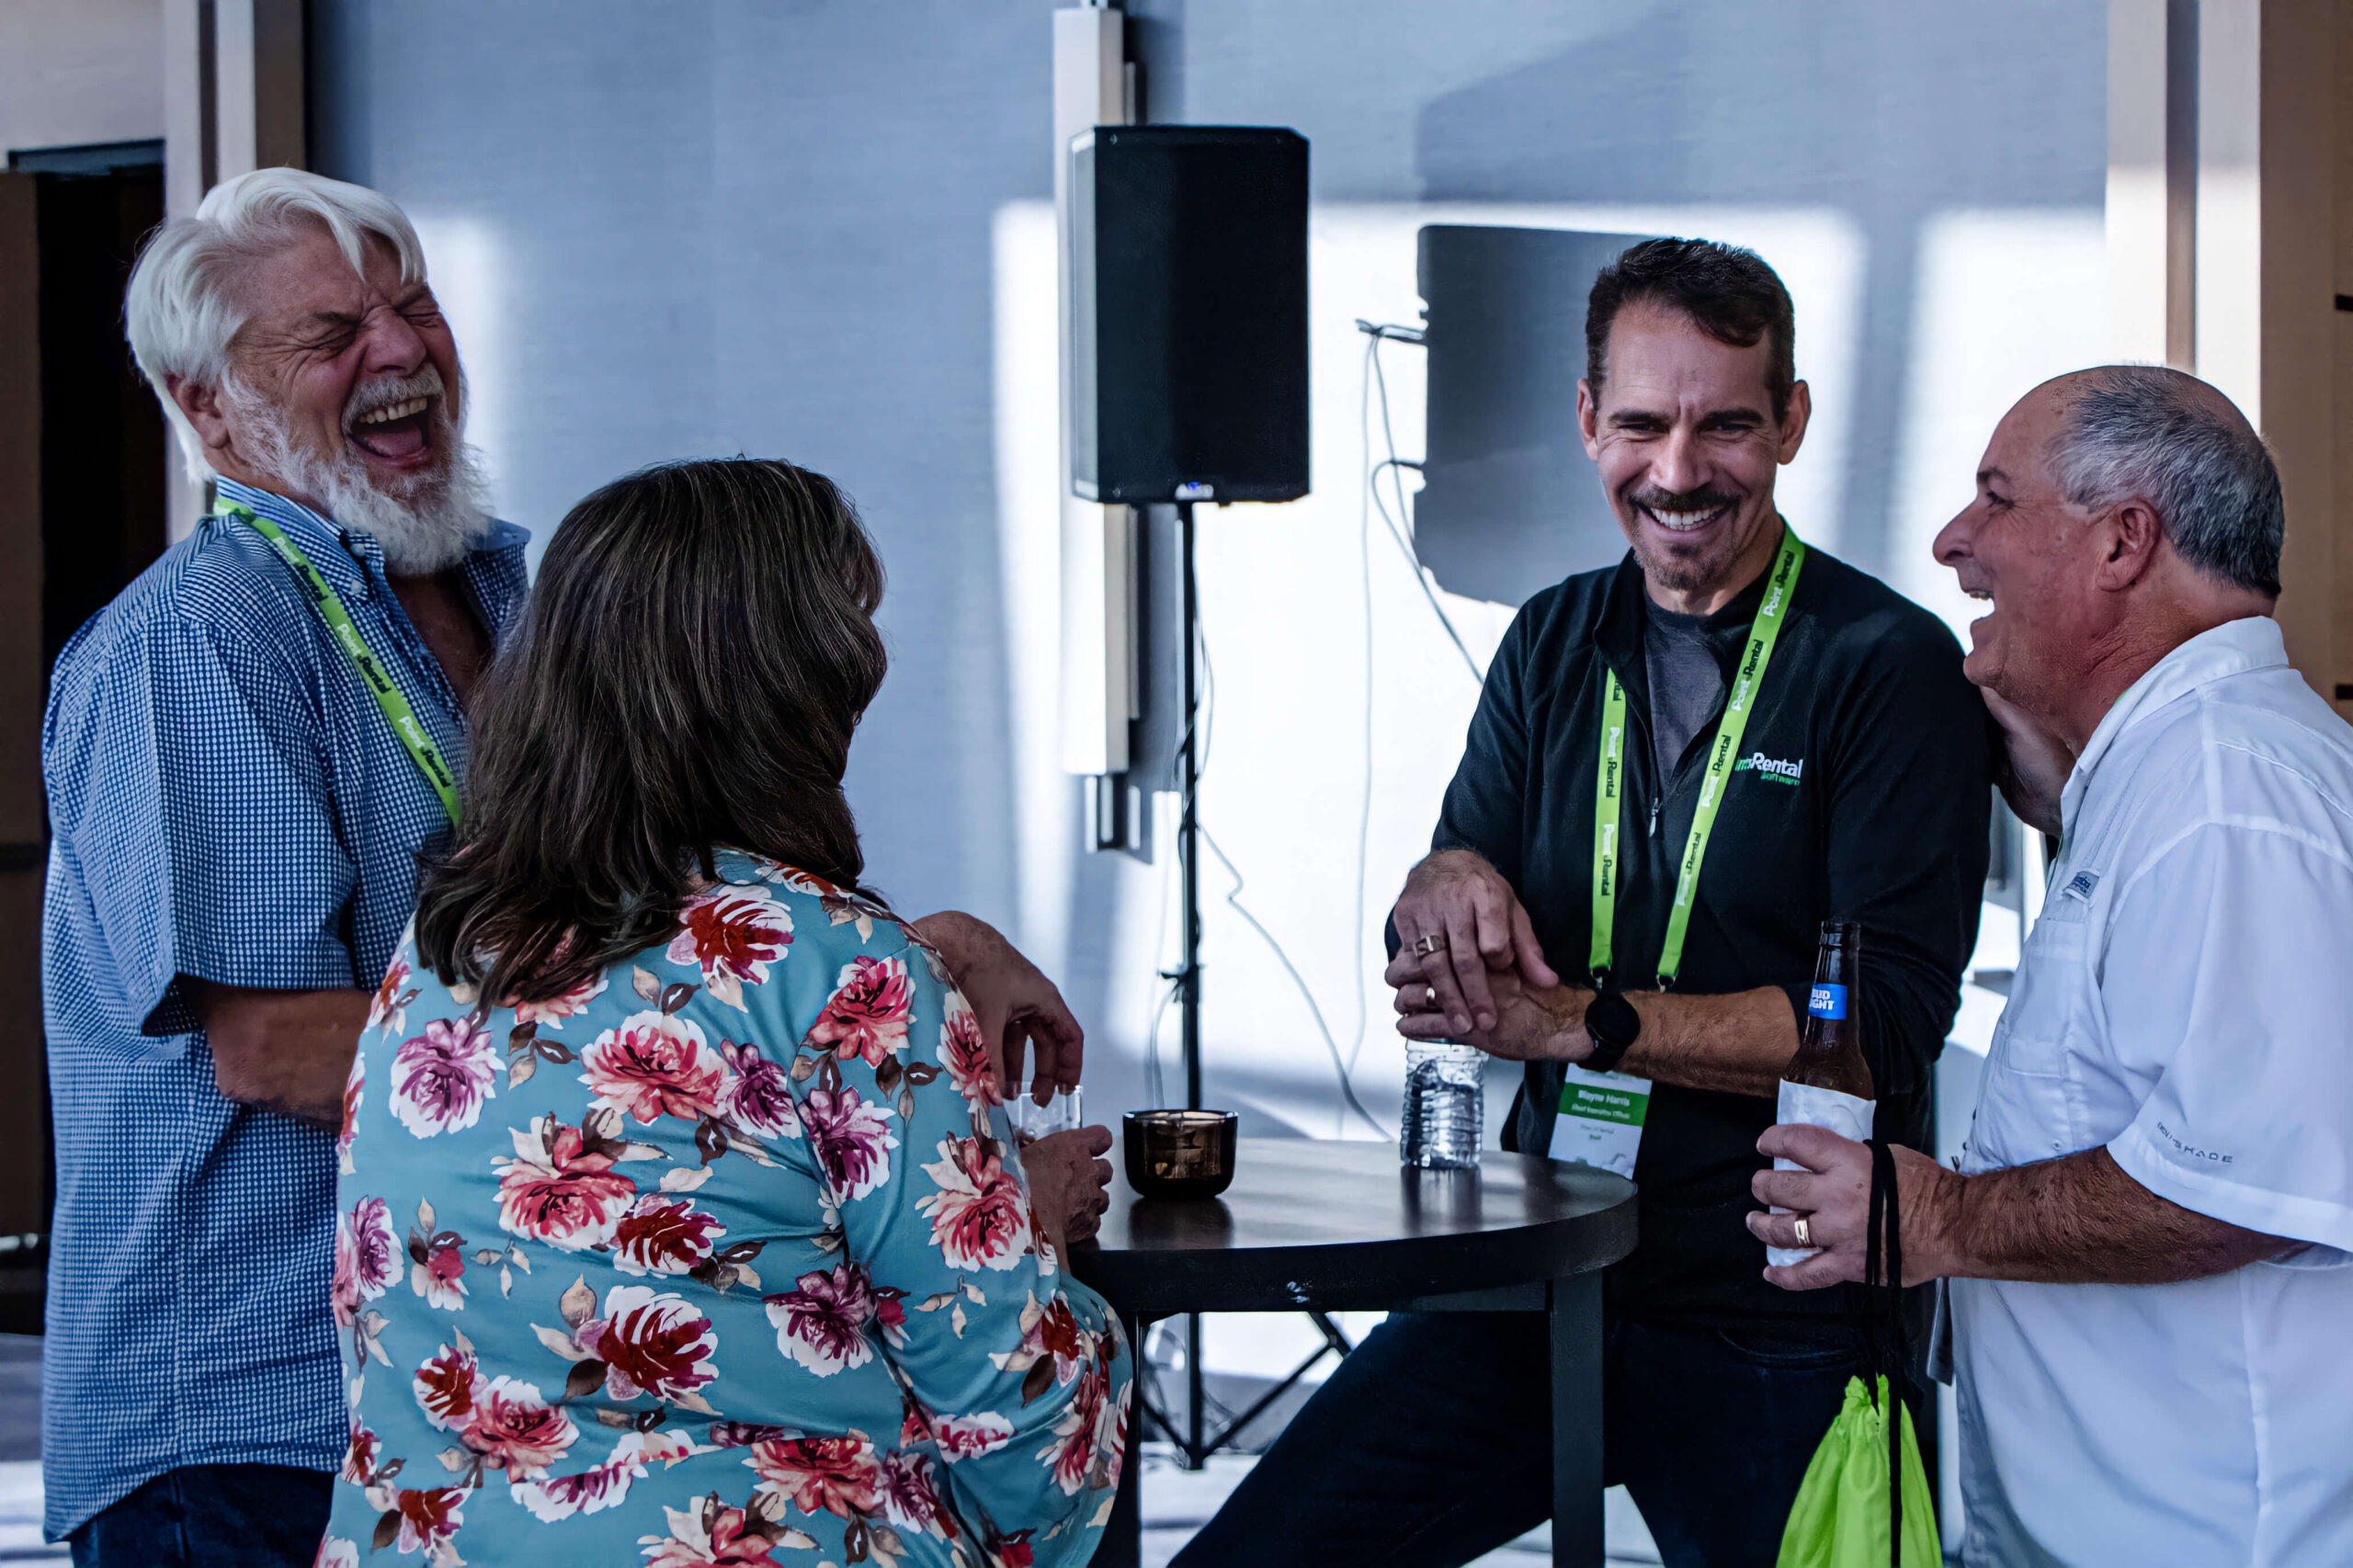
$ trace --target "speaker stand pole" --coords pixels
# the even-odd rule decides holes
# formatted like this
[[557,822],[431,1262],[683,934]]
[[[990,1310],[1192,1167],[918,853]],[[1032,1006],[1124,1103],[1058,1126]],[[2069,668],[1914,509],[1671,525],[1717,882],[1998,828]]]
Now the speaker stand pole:
[[[1199,610],[1195,560],[1196,530],[1194,503],[1176,502],[1182,575],[1184,746],[1182,753],[1178,843],[1183,902],[1183,955],[1178,979],[1181,1017],[1181,1054],[1188,1109],[1201,1108],[1200,892],[1198,791],[1199,761]],[[1205,1381],[1201,1361],[1203,1335],[1199,1313],[1187,1315],[1187,1431],[1182,1458],[1184,1468],[1196,1471],[1206,1466]]]

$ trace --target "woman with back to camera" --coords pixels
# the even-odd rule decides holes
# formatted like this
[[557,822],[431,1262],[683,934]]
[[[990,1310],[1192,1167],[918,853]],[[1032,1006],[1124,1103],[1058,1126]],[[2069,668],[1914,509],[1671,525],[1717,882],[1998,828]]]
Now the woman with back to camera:
[[[864,859],[841,784],[853,730],[883,676],[880,562],[848,504],[827,480],[781,462],[742,460],[661,466],[616,482],[575,506],[552,539],[522,628],[482,688],[462,835],[423,869],[415,926],[385,976],[347,1090],[334,1307],[346,1341],[353,1434],[320,1562],[350,1567],[390,1547],[432,1562],[728,1568],[810,1563],[1080,1565],[1092,1557],[1122,1462],[1131,1361],[1113,1313],[1058,1267],[1064,1242],[1092,1230],[1108,1173],[1100,1128],[1013,1149],[997,1085],[1019,1070],[992,1046],[1030,1028],[1074,1082],[1077,1038],[1051,987],[974,922],[937,915],[918,934],[858,885]],[[969,1006],[938,948],[990,974]]]

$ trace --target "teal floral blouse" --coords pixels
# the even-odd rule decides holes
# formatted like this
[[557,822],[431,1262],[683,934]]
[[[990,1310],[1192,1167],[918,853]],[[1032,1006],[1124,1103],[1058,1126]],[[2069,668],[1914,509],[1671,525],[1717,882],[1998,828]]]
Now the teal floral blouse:
[[377,995],[346,1095],[333,1301],[349,1379],[350,1442],[319,1563],[344,1568],[419,1555],[424,1563],[704,1568],[836,1564],[1080,1565],[1093,1556],[1122,1468],[1131,1365],[1117,1320],[1098,1296],[1065,1275],[1036,1227],[982,1031],[938,957],[885,910],[789,868],[730,853],[671,938],[551,1002],[494,1008],[416,970],[413,940],[403,944]]

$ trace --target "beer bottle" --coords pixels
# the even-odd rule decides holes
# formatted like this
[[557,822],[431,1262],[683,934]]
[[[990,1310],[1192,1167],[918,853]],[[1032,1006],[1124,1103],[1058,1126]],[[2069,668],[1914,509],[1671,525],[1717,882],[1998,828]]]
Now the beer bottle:
[[[1871,1137],[1875,1095],[1874,1080],[1861,1049],[1860,985],[1860,926],[1853,921],[1829,920],[1821,925],[1816,967],[1798,1047],[1780,1076],[1777,1121],[1782,1124],[1813,1124],[1861,1142]],[[1817,1249],[1768,1248],[1768,1262],[1778,1266],[1801,1262]],[[1792,1161],[1776,1159],[1776,1169],[1798,1169]]]

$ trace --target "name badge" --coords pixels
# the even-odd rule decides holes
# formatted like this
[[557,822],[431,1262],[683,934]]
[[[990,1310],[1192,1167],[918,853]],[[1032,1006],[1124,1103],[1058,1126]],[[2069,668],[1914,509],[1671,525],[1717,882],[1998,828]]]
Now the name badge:
[[1564,1081],[1548,1154],[1554,1160],[1583,1165],[1632,1178],[1652,1089],[1651,1080],[1616,1073],[1597,1073],[1572,1064],[1564,1067]]

